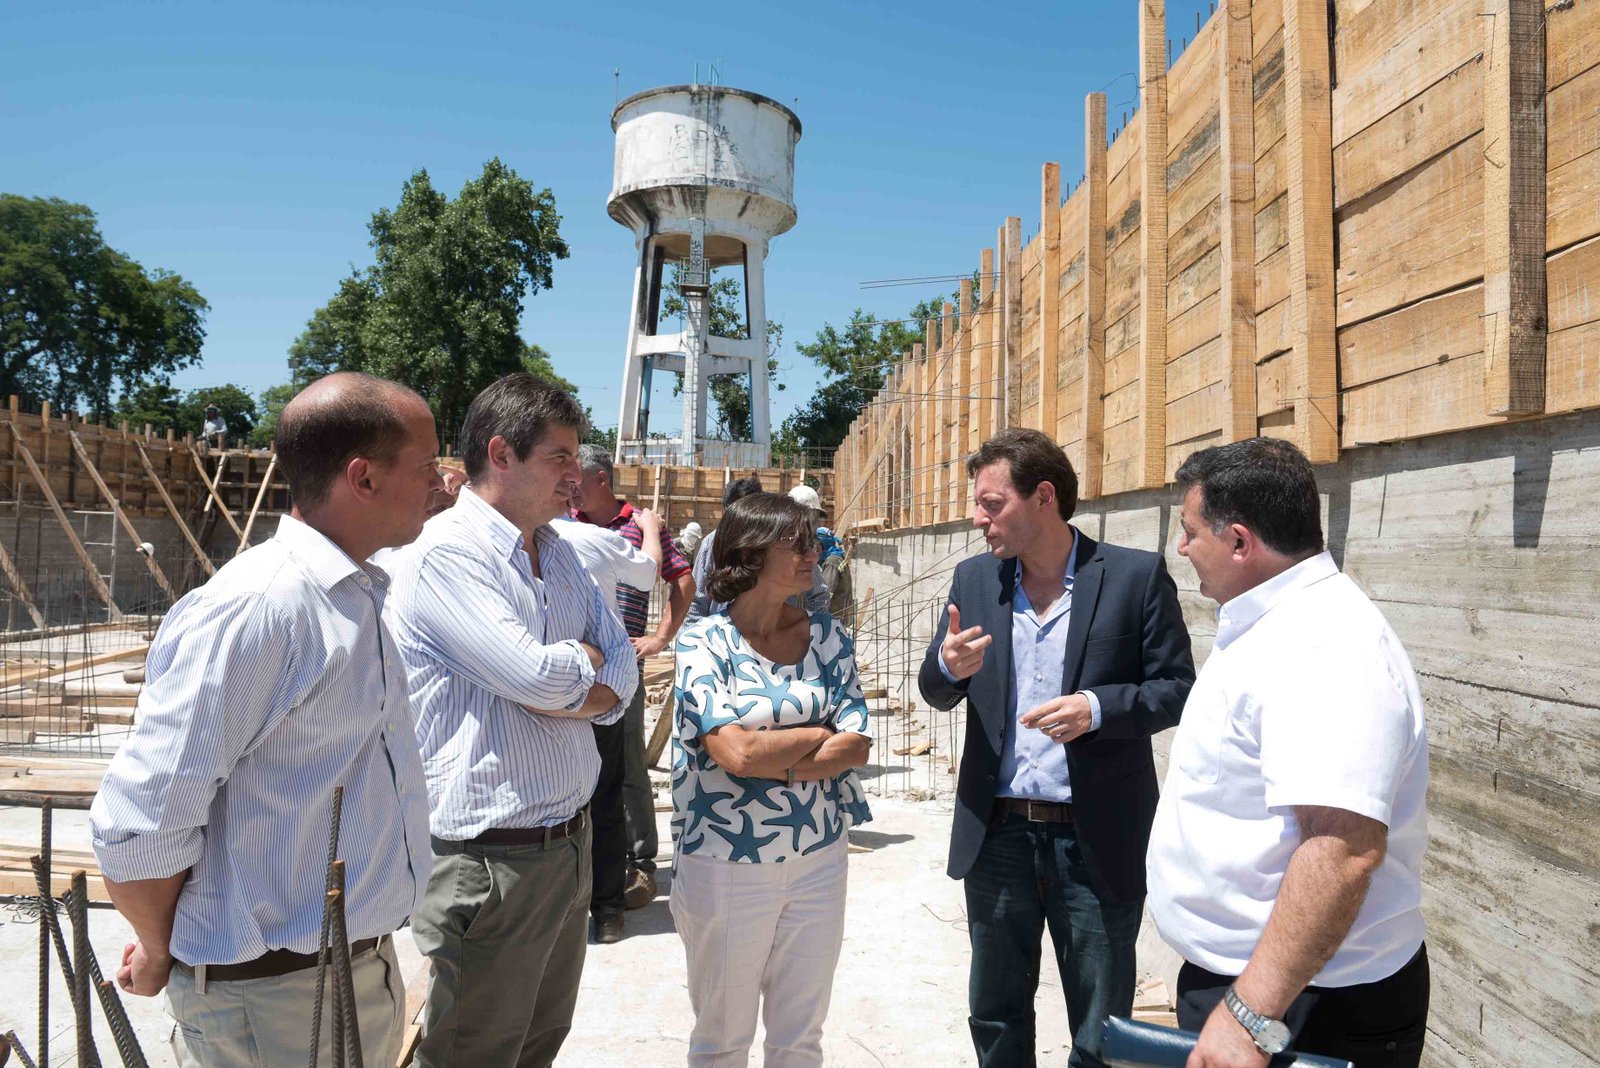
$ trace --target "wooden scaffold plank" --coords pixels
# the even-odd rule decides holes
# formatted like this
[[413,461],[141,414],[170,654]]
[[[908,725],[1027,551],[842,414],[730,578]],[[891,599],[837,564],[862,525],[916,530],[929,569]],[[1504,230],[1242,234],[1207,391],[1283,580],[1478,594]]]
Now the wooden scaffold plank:
[[123,619],[123,614],[115,603],[110,591],[82,542],[78,537],[48,480],[23,441],[21,432],[15,423],[9,423],[14,446],[62,529],[84,569],[91,586],[107,609],[113,622]]
[[1039,390],[1037,428],[1053,440],[1058,439],[1059,399],[1057,388],[1060,353],[1059,335],[1061,254],[1060,239],[1060,165],[1056,161],[1043,164],[1041,188],[1041,268],[1039,290],[1038,328],[1040,336],[1038,386]]
[[[244,533],[232,516],[226,505],[219,496],[216,486],[206,472],[198,453],[190,447],[189,454],[208,493],[208,498],[204,510],[209,510],[210,504],[215,503],[219,512],[240,540],[240,544],[244,544]],[[225,454],[219,464],[219,479],[223,464],[227,461]]]
[[132,542],[137,555],[143,558],[145,565],[156,582],[172,601],[176,602],[178,596],[154,557],[154,552],[145,550],[146,544],[123,509],[119,500],[112,492],[94,463],[76,431],[69,431],[69,440],[95,485],[110,506],[115,519]]
[[1236,441],[1255,436],[1257,431],[1255,343],[1255,161],[1253,95],[1253,50],[1251,0],[1224,0],[1220,56],[1219,105],[1220,160],[1222,178],[1220,228],[1221,277],[1218,305],[1225,366],[1224,441]]
[[1330,68],[1327,0],[1284,0],[1285,143],[1289,284],[1295,426],[1298,443],[1313,464],[1336,461],[1339,454],[1331,128]]
[[260,484],[253,506],[241,535],[240,543],[235,555],[243,553],[249,546],[249,537],[266,496],[269,491],[272,478],[275,472],[277,458],[274,453],[270,459],[266,472]]
[[208,575],[215,575],[215,567],[196,539],[156,472],[143,446],[137,445],[138,454],[149,483],[153,485],[173,521],[186,540],[198,560]]
[[1084,370],[1081,378],[1084,470],[1080,474],[1080,496],[1090,500],[1102,494],[1104,462],[1104,377],[1106,322],[1106,282],[1107,126],[1105,93],[1089,93],[1085,100],[1085,138],[1086,184],[1084,228]]
[[1143,141],[1140,202],[1140,325],[1139,360],[1141,420],[1136,478],[1139,487],[1158,487],[1164,483],[1166,462],[1166,371],[1168,231],[1167,142],[1167,56],[1165,32],[1165,0],[1140,0],[1140,109],[1143,119]]
[[1546,51],[1543,0],[1489,0],[1485,14],[1484,150],[1484,383],[1488,415],[1525,415],[1545,410],[1547,313],[1546,234]]

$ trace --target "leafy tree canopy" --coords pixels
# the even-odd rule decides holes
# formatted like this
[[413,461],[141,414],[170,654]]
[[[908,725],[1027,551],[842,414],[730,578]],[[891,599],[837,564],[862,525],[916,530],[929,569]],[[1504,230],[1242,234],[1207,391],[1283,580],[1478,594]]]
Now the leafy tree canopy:
[[58,199],[0,194],[0,394],[17,393],[67,410],[83,406],[90,418],[103,419],[112,415],[114,397],[199,362],[204,335],[203,320],[208,305],[191,284],[178,275],[158,269],[152,272],[105,244],[90,208]]
[[497,377],[523,368],[528,349],[517,330],[527,297],[552,286],[554,261],[568,257],[552,192],[537,189],[497,158],[487,162],[478,178],[467,182],[455,200],[436,190],[425,170],[419,170],[404,184],[398,206],[377,210],[368,225],[376,263],[344,279],[329,302],[317,311],[289,351],[292,378],[300,385],[333,370],[361,370],[408,384],[430,402],[444,438],[452,436],[473,396]]

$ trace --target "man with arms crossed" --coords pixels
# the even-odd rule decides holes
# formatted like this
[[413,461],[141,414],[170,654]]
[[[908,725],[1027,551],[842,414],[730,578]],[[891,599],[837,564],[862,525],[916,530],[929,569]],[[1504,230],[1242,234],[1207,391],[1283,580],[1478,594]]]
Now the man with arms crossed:
[[1194,564],[1202,593],[1221,605],[1213,649],[1190,695],[1175,739],[1149,849],[1150,906],[1160,934],[1186,961],[1178,980],[1179,1025],[1202,1033],[1188,1068],[1262,1068],[1282,1048],[1349,1059],[1360,1068],[1418,1065],[1423,1045],[1430,987],[1422,921],[1420,867],[1426,841],[1427,742],[1422,699],[1407,654],[1380,612],[1325,551],[1313,468],[1295,446],[1277,439],[1257,438],[1196,452],[1176,473],[1183,500],[1179,551]]
[[[390,579],[366,560],[377,550],[414,540],[439,482],[434,421],[424,401],[404,387],[359,373],[323,377],[298,394],[281,412],[276,452],[294,503],[272,539],[238,556],[170,610],[150,650],[138,730],[112,760],[90,813],[94,846],[111,898],[139,939],[126,949],[117,979],[124,991],[147,996],[167,989],[179,1065],[299,1068],[307,1060],[333,788],[345,787],[340,855],[344,859],[359,1034],[368,1063],[392,1064],[399,1053],[405,997],[390,937],[420,901],[430,863],[423,775],[411,726],[404,669],[381,615]],[[323,1019],[319,1058],[331,1059],[332,1019]]]
[[1069,525],[1077,500],[1077,478],[1061,448],[1039,431],[1009,428],[983,444],[966,465],[975,496],[974,525],[984,533],[990,553],[957,565],[947,609],[918,676],[921,694],[940,710],[969,703],[948,872],[964,882],[972,954],[969,1023],[980,1066],[1035,1064],[1035,1000],[1043,930],[1049,927],[1073,1036],[1070,1066],[1098,1066],[1105,1017],[1130,1014],[1135,986],[1135,947],[1145,891],[1143,857],[1157,795],[1150,735],[1176,724],[1194,676],[1189,643],[1172,581],[1159,554],[1097,543]]
[[416,1064],[426,1067],[552,1064],[569,1029],[585,954],[585,923],[591,887],[589,802],[600,769],[590,722],[619,719],[636,685],[633,650],[577,556],[549,524],[567,508],[569,483],[577,478],[578,437],[585,418],[574,398],[528,374],[507,375],[484,390],[469,407],[458,443],[468,479],[452,508],[430,520],[416,544],[396,555],[390,616],[407,671],[430,798],[434,864],[425,899],[412,920],[418,946],[433,964]]

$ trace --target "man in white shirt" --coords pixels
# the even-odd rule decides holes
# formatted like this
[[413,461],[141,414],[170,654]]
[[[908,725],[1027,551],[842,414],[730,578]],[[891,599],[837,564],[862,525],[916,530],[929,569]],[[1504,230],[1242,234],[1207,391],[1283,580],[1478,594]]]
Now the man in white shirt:
[[469,480],[451,509],[430,519],[416,543],[392,558],[396,585],[388,613],[405,665],[430,801],[434,863],[425,898],[413,917],[413,932],[433,966],[415,1062],[421,1067],[552,1064],[570,1027],[585,954],[585,928],[591,889],[589,802],[601,767],[590,724],[620,719],[638,681],[632,645],[573,550],[549,525],[568,506],[564,485],[575,480],[583,410],[569,395],[523,372],[491,383],[469,406],[458,443]]
[[[648,595],[658,578],[662,552],[658,535],[663,523],[658,514],[648,509],[635,511],[634,517],[645,534],[642,546],[637,549],[617,532],[564,515],[552,521],[552,527],[561,538],[573,547],[584,567],[594,579],[607,606],[620,619],[617,601],[617,586],[624,585]],[[578,506],[575,496],[571,498],[573,509]]]
[[1189,695],[1174,744],[1148,851],[1149,907],[1162,937],[1187,960],[1178,979],[1178,1023],[1202,1034],[1187,1068],[1262,1068],[1282,1048],[1349,1059],[1359,1068],[1418,1065],[1425,1035],[1429,982],[1422,917],[1420,867],[1426,843],[1427,740],[1422,698],[1406,652],[1380,612],[1324,549],[1318,496],[1312,466],[1294,446],[1278,439],[1257,438],[1196,452],[1176,473],[1183,498],[1179,551],[1195,565],[1201,592],[1221,605],[1213,649]]

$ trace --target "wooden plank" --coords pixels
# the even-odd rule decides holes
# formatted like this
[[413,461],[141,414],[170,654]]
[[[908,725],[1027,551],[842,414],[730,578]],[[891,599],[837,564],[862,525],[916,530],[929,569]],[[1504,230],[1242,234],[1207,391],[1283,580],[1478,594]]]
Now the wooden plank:
[[1106,273],[1107,317],[1109,322],[1115,322],[1138,308],[1141,296],[1141,278],[1144,267],[1142,256],[1142,242],[1139,230],[1135,227],[1134,236],[1118,245],[1108,245],[1106,256]]
[[1253,242],[1250,250],[1244,250],[1246,255],[1253,253],[1254,263],[1261,263],[1280,249],[1287,247],[1288,240],[1286,227],[1287,193],[1279,196],[1264,208],[1255,213],[1252,222]]
[[1600,148],[1561,165],[1550,173],[1547,180],[1547,249],[1554,251],[1587,239],[1600,231],[1600,222],[1594,209],[1596,199],[1600,194]]
[[1257,54],[1253,66],[1253,88],[1254,136],[1258,158],[1282,142],[1286,133],[1286,117],[1285,60],[1283,31],[1279,30],[1269,42],[1267,48]]
[[1487,59],[1484,93],[1485,121],[1483,179],[1484,246],[1483,257],[1485,336],[1485,400],[1489,415],[1530,414],[1542,411],[1544,402],[1546,313],[1545,226],[1546,220],[1544,0],[1487,0],[1489,17],[1483,21]]
[[1196,179],[1203,178],[1209,182],[1208,198],[1197,212],[1193,213],[1184,224],[1169,233],[1168,275],[1170,279],[1192,265],[1210,250],[1218,245],[1220,233],[1221,201],[1218,192],[1221,180],[1221,166],[1208,165],[1204,172],[1196,175]]
[[1219,220],[1220,277],[1217,306],[1223,377],[1223,440],[1238,441],[1256,435],[1256,384],[1255,263],[1256,259],[1255,164],[1252,94],[1253,75],[1250,0],[1223,0],[1221,39],[1218,55],[1221,190]]
[[276,455],[273,454],[261,482],[252,508],[242,532],[239,545],[235,552],[235,556],[242,554],[249,546],[249,537],[256,519],[269,489],[276,465]]
[[1550,333],[1547,343],[1547,381],[1545,410],[1550,413],[1600,407],[1600,320]]
[[1436,83],[1333,149],[1334,205],[1338,209],[1403,176],[1477,133],[1483,127],[1483,57],[1475,56]]
[[[1332,144],[1341,144],[1427,89],[1482,51],[1483,38],[1478,16],[1484,5],[1448,0],[1398,0],[1374,5],[1339,25],[1333,41],[1334,61],[1339,72],[1339,84],[1332,96]],[[1285,2],[1286,26],[1292,15],[1293,3]]]
[[0,568],[18,598],[22,603],[36,627],[46,629],[46,621],[37,607],[33,593],[16,568],[10,554],[2,543],[0,546]]
[[1547,88],[1552,91],[1593,67],[1600,52],[1600,4],[1595,0],[1576,0],[1571,3],[1551,0],[1545,12],[1547,51]]
[[1269,40],[1281,32],[1284,20],[1281,0],[1255,0],[1251,6],[1252,34],[1257,56],[1263,52]]
[[1549,331],[1554,332],[1600,319],[1600,238],[1595,238],[1550,257],[1547,264],[1548,280]]
[[1085,195],[1083,204],[1082,241],[1085,262],[1082,311],[1084,344],[1083,371],[1079,394],[1081,401],[1083,469],[1080,473],[1080,498],[1091,499],[1101,496],[1104,456],[1104,401],[1106,349],[1106,205],[1107,187],[1106,94],[1093,92],[1085,97]]
[[1169,362],[1205,344],[1220,335],[1219,322],[1220,315],[1219,294],[1213,293],[1172,319],[1168,327],[1168,342]]
[[106,606],[112,621],[120,620],[123,614],[115,603],[109,590],[83,544],[75,532],[49,482],[24,442],[20,430],[15,423],[8,423],[16,452],[20,456],[58,522],[84,569],[86,576],[97,595]]
[[[1275,305],[1283,302],[1288,309],[1288,300],[1290,294],[1289,269],[1289,250],[1286,244],[1271,256],[1256,265],[1254,301],[1258,316]],[[1292,345],[1295,337],[1293,333],[1292,308],[1291,321],[1285,335]]]
[[1257,406],[1254,416],[1257,417],[1292,409],[1293,401],[1290,382],[1292,362],[1284,353],[1255,366]]
[[[201,479],[208,493],[206,510],[212,502],[217,505],[217,509],[242,543],[244,538],[243,532],[233,518],[226,505],[219,496],[216,486],[206,472],[198,454],[192,447],[188,452]],[[222,464],[227,460],[225,455],[219,463],[219,476]]]
[[1042,243],[1040,294],[1038,315],[1040,396],[1038,417],[1034,426],[1048,434],[1055,435],[1059,415],[1060,399],[1057,381],[1060,368],[1060,323],[1061,303],[1059,297],[1061,266],[1060,222],[1060,164],[1052,162],[1043,164],[1041,180],[1041,222],[1040,239]]
[[112,510],[114,517],[131,541],[136,554],[141,557],[154,579],[172,602],[176,602],[178,596],[154,557],[154,553],[144,551],[144,541],[124,511],[118,498],[114,495],[90,457],[79,436],[73,431],[69,431],[69,440],[95,485]]
[[[1035,357],[1027,350],[1031,348],[1024,335],[1030,332],[1023,313],[1026,299],[1023,263],[1028,263],[1027,276],[1036,277],[1038,297],[1035,303],[1040,305],[1048,291],[1052,303],[1059,307],[1054,283],[1046,290],[1042,276],[1042,242],[1036,239],[1025,251],[1020,246],[1020,217],[1016,232],[1011,232],[1009,220],[997,236],[1003,286],[999,303],[1001,314],[999,319],[1003,341],[1000,353],[1005,390],[998,411],[996,427],[1021,426],[1022,384],[1027,365],[1037,366]],[[963,454],[972,451],[972,444],[963,448]]]
[[1289,275],[1294,355],[1295,413],[1299,446],[1313,464],[1337,460],[1339,448],[1337,361],[1335,343],[1335,288],[1330,125],[1331,121],[1328,40],[1328,13],[1325,0],[1284,0],[1285,106],[1289,244]]
[[1338,347],[1341,384],[1345,390],[1484,351],[1483,296],[1481,282],[1471,286],[1413,304],[1392,313],[1338,331]]
[[1139,294],[1141,315],[1139,357],[1141,437],[1136,470],[1138,487],[1161,487],[1165,479],[1166,359],[1168,221],[1167,148],[1167,59],[1165,35],[1165,0],[1139,0],[1141,110],[1144,145],[1141,175],[1140,261],[1141,265]]
[[[1222,362],[1223,350],[1220,338],[1214,338],[1205,344],[1170,361],[1167,370],[1169,405],[1169,414],[1179,400],[1201,389],[1223,382],[1225,369]],[[1175,438],[1179,442],[1185,438]]]
[[1222,272],[1221,247],[1213,245],[1202,257],[1171,279],[1167,288],[1167,307],[1169,315],[1178,317],[1207,298],[1219,292]]
[[[1167,432],[1169,439],[1167,446],[1188,443],[1220,433],[1218,428],[1224,417],[1224,402],[1228,393],[1223,382],[1215,382],[1174,401],[1169,407]],[[1163,449],[1163,464],[1165,473],[1166,453]]]
[[1218,20],[1208,19],[1172,63],[1167,73],[1169,102],[1168,139],[1171,149],[1169,163],[1180,154],[1178,147],[1189,141],[1209,123],[1214,122],[1217,88],[1215,73],[1219,48]]
[[1504,418],[1488,415],[1484,404],[1483,355],[1480,351],[1393,377],[1346,389],[1341,398],[1344,448],[1426,436],[1500,422]]
[[1114,180],[1134,162],[1135,158],[1143,148],[1143,129],[1142,112],[1136,112],[1110,143],[1107,152],[1107,169],[1108,183]]
[[[1220,133],[1219,112],[1213,111],[1208,117],[1208,121],[1183,144],[1174,149],[1167,171],[1169,194],[1169,228],[1175,231],[1189,221],[1208,200],[1216,195],[1217,183],[1215,172],[1209,178],[1204,175],[1215,170]],[[1199,179],[1194,192],[1185,191],[1185,187]]]
[[1476,135],[1412,173],[1405,181],[1388,186],[1339,211],[1338,322],[1343,327],[1421,299],[1441,293],[1482,277],[1484,264],[1483,135]]
[[154,486],[160,498],[174,523],[182,534],[201,565],[208,575],[215,575],[215,567],[198,542],[159,478],[143,446],[137,445],[138,456],[150,484]]

